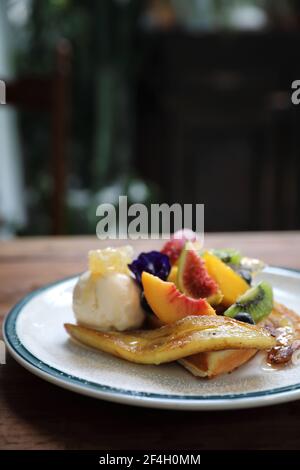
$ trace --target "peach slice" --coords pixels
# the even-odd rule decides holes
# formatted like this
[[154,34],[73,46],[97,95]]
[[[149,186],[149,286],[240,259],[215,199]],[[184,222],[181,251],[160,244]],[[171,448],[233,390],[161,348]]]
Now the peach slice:
[[152,310],[163,323],[173,323],[187,316],[196,315],[214,315],[215,311],[205,299],[195,299],[188,297],[177,289],[174,283],[161,280],[161,279],[146,272],[143,272],[142,277],[142,281],[145,297]]

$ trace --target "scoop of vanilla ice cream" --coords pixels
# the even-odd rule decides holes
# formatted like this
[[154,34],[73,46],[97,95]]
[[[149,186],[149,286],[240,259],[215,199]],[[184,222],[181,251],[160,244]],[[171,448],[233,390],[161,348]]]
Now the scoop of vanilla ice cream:
[[140,304],[140,292],[138,287],[132,278],[126,274],[118,273],[113,273],[105,275],[96,275],[87,270],[79,279],[73,291],[73,309],[78,323],[82,325],[105,331],[113,329],[121,331],[140,327],[144,320],[145,314]]

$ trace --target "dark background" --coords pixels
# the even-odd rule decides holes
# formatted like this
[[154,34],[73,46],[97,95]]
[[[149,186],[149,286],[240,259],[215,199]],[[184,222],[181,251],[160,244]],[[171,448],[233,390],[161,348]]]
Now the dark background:
[[[8,228],[9,234],[96,233],[95,207],[102,202],[117,203],[119,194],[127,194],[130,202],[205,203],[205,230],[213,231],[300,229],[299,153],[298,144],[300,108],[291,103],[291,83],[300,77],[299,49],[300,45],[300,4],[296,1],[283,1],[123,0],[12,0],[6,2],[7,24],[13,38],[10,49],[16,76],[8,83],[7,100],[18,112],[18,133],[21,144],[26,220],[22,223],[11,223],[0,217],[0,226]],[[27,11],[21,25],[14,9],[18,3]]]

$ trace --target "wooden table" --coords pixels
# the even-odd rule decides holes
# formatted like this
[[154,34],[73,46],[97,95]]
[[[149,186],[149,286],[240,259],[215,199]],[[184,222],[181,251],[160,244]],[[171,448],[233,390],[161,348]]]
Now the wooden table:
[[[138,408],[101,401],[75,394],[43,381],[26,371],[9,356],[6,365],[0,365],[0,449],[7,449],[163,449],[291,449],[300,448],[300,401],[271,407],[236,411],[196,412],[170,411]],[[13,304],[30,291],[44,284],[85,269],[87,250],[101,245],[97,238],[68,238],[24,239],[0,243],[0,322]],[[239,248],[245,253],[262,258],[268,262],[276,265],[300,268],[300,232],[281,233],[213,234],[206,236],[206,246],[233,246]],[[137,244],[137,249],[145,248],[145,242]]]

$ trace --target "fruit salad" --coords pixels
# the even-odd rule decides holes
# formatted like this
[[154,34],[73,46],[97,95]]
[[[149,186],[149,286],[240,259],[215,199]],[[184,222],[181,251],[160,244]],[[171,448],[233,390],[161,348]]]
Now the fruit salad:
[[267,358],[270,363],[278,365],[288,363],[299,344],[300,335],[299,317],[288,309],[274,301],[272,286],[265,281],[255,282],[255,275],[265,267],[261,261],[244,257],[235,249],[204,249],[199,245],[196,235],[190,231],[180,231],[164,244],[160,250],[144,252],[135,257],[132,247],[109,248],[89,252],[89,270],[80,277],[74,289],[73,306],[77,324],[66,324],[65,328],[71,337],[84,344],[126,360],[143,364],[156,364],[177,361],[196,376],[210,378],[233,370],[248,361],[260,350],[267,351]]

